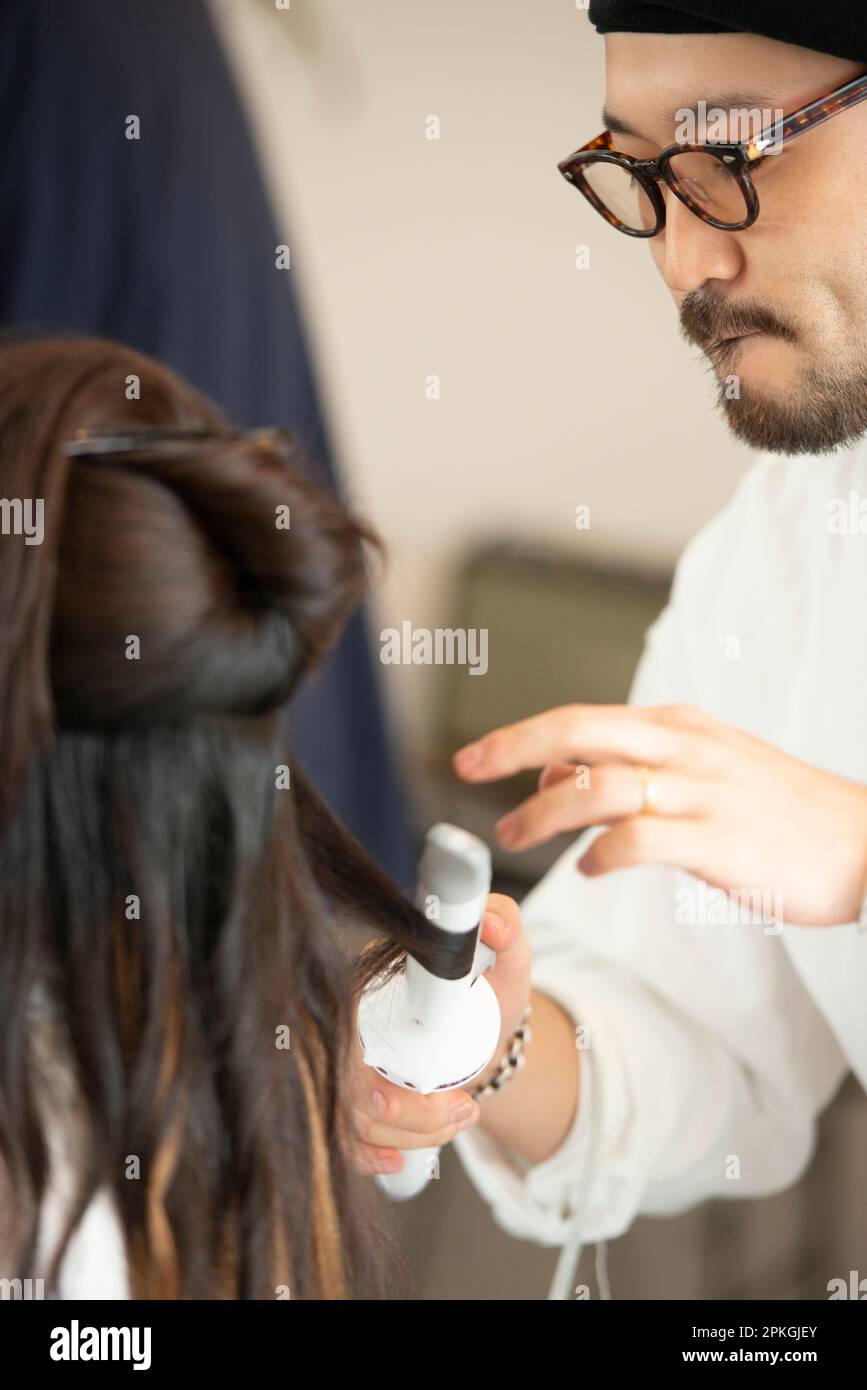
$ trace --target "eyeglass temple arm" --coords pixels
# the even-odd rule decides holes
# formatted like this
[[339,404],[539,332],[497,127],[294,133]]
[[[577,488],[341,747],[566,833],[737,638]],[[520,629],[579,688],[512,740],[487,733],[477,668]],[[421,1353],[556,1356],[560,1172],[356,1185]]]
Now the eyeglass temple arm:
[[[867,72],[828,95],[812,102],[776,123],[762,129],[754,139],[740,142],[739,147],[747,160],[754,161],[763,157],[770,146],[786,143],[843,111],[851,108],[867,99]],[[562,171],[577,154],[612,148],[612,137],[610,131],[606,130],[557,165]]]
[[829,95],[812,102],[778,122],[765,128],[752,140],[742,142],[741,148],[748,159],[754,160],[762,157],[769,146],[785,143],[804,133],[843,111],[851,108],[867,98],[867,72]]

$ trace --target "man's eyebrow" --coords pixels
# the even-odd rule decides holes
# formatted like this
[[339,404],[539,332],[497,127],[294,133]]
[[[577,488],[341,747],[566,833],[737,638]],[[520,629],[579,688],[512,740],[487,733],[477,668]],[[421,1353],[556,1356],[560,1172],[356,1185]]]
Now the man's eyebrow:
[[[706,115],[715,110],[729,111],[745,109],[771,112],[773,119],[777,111],[784,109],[779,105],[779,98],[762,94],[732,92],[723,94],[711,99],[704,99]],[[603,106],[601,117],[603,128],[613,133],[630,135],[640,138],[648,138],[631,123],[608,108]],[[673,113],[663,113],[662,119],[667,123],[674,124],[687,111],[697,116],[697,103],[680,107]]]
[[613,133],[625,134],[640,137],[641,133],[627,121],[603,106],[601,117],[603,128]]

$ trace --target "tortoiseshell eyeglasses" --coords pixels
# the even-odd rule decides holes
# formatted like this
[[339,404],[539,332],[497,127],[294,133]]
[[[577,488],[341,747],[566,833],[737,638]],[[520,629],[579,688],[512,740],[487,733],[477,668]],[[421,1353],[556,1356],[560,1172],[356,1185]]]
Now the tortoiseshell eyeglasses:
[[749,173],[758,163],[796,137],[867,98],[867,72],[824,97],[814,101],[766,128],[753,138],[739,142],[678,143],[668,147],[655,159],[639,160],[615,150],[608,130],[559,163],[557,168],[611,226],[631,237],[654,237],[665,227],[665,200],[658,186],[661,179],[690,211],[711,226],[731,232],[750,228],[759,215],[759,199]]

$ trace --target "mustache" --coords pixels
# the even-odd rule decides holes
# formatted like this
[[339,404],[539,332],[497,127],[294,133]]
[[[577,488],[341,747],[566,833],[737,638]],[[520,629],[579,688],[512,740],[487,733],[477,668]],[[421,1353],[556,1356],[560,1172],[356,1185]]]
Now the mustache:
[[680,322],[682,334],[692,344],[706,350],[723,340],[757,332],[761,332],[780,337],[786,341],[795,341],[796,334],[792,327],[765,306],[751,302],[735,303],[699,290],[688,293],[680,307]]

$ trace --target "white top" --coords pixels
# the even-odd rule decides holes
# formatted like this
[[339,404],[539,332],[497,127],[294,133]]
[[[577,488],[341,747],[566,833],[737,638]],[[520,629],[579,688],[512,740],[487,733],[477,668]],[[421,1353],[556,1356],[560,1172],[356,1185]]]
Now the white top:
[[[586,1101],[559,1151],[532,1168],[509,1154],[476,1126],[453,1140],[465,1167],[504,1229],[546,1244],[614,1238],[640,1214],[674,1213],[714,1195],[749,1197],[782,1189],[800,1175],[812,1155],[815,1121],[850,1068],[867,1087],[867,932],[852,924],[829,928],[784,927],[778,935],[758,924],[678,925],[677,890],[701,891],[695,878],[667,867],[634,868],[593,880],[580,876],[571,847],[525,900],[522,911],[534,952],[533,983],[589,1029],[582,1061]],[[630,700],[637,704],[690,703],[821,768],[867,784],[867,440],[826,457],[763,457],[751,468],[729,505],[691,541],[679,563],[669,606],[650,629]],[[833,501],[851,514],[847,535],[831,512]],[[857,532],[857,506],[864,499],[864,535]],[[732,636],[740,640],[740,658],[732,658]]]
[[[68,1040],[45,993],[38,991],[30,1001],[31,1039],[35,1072],[38,1077],[37,1102],[48,1146],[49,1178],[40,1210],[35,1259],[34,1278],[46,1279],[77,1197],[77,1178],[81,1171],[85,1139],[84,1113],[70,1066]],[[131,1297],[124,1239],[114,1199],[106,1189],[98,1189],[68,1243],[59,1274],[57,1294],[61,1299],[113,1300]],[[11,1250],[5,1231],[4,1206],[15,1202],[5,1172],[0,1165],[0,1277],[21,1278],[21,1270],[12,1267]]]

